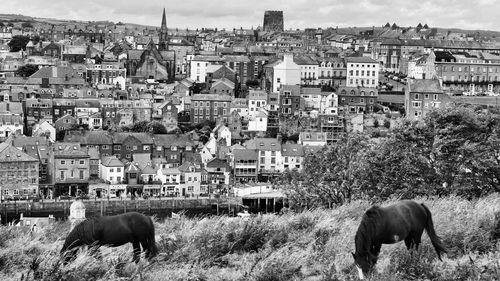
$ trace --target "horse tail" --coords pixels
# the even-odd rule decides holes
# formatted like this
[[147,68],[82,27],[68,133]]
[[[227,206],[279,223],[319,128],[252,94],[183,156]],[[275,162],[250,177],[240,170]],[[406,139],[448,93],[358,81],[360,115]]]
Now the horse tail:
[[440,260],[442,261],[441,257],[441,253],[445,253],[447,252],[441,242],[435,231],[434,227],[431,213],[427,206],[426,207],[423,203],[421,204],[425,211],[427,216],[427,219],[425,227],[427,233],[430,238],[432,244],[435,249],[439,259]]
[[147,240],[148,240],[147,243],[149,246],[149,250],[148,248],[149,253],[149,257],[151,258],[155,257],[158,253],[158,249],[156,245],[155,236],[155,228],[153,220],[149,217],[148,218],[151,226],[150,231]]

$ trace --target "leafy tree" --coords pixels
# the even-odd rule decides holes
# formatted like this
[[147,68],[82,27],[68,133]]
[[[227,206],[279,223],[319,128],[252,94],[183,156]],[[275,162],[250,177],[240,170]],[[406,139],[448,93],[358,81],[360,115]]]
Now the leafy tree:
[[34,73],[38,71],[38,66],[29,64],[19,67],[15,72],[15,75],[24,77],[28,77],[32,75]]
[[25,50],[26,46],[30,39],[28,36],[20,35],[14,35],[11,40],[8,44],[9,47],[11,52],[17,52],[21,50]]
[[373,123],[373,127],[376,128],[380,127],[379,126],[379,122],[377,118],[375,118]]
[[363,160],[363,155],[368,148],[367,140],[364,136],[358,135],[351,135],[332,145],[325,147],[323,150],[308,156],[303,163],[303,170],[299,172],[295,170],[285,172],[276,183],[283,188],[288,197],[292,202],[310,207],[321,206],[329,206],[333,204],[342,204],[349,201],[359,194],[361,181],[359,180],[364,168],[361,164]]
[[166,134],[167,132],[165,126],[161,123],[157,121],[138,121],[140,122],[136,122],[131,126],[123,126],[121,129],[124,131],[139,132],[145,132],[155,134]]
[[38,44],[41,40],[41,37],[38,35],[36,35],[31,38],[31,39],[34,45]]
[[391,124],[389,119],[384,119],[384,121],[383,126],[388,129],[390,129]]
[[23,29],[26,28],[33,28],[33,26],[31,22],[23,22],[21,25],[21,26]]

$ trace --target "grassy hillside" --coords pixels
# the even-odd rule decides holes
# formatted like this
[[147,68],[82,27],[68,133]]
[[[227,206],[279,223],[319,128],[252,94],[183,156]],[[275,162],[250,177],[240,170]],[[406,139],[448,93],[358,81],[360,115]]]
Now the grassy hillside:
[[[33,234],[26,230],[3,226],[0,231],[0,280],[21,280],[22,274],[25,280],[91,280],[250,280],[261,281],[270,280],[357,280],[357,274],[352,262],[351,252],[354,248],[353,238],[363,212],[371,205],[367,202],[357,201],[333,210],[316,210],[297,214],[289,212],[282,215],[264,215],[245,220],[237,218],[215,217],[196,219],[167,220],[156,225],[157,241],[161,253],[156,262],[152,263],[142,261],[137,265],[130,263],[132,255],[130,246],[102,249],[102,260],[96,259],[83,251],[73,263],[63,269],[57,264],[58,252],[69,229],[68,223],[59,223],[52,229]],[[492,240],[500,215],[500,195],[496,194],[476,201],[468,201],[455,197],[432,200],[417,200],[425,203],[432,210],[436,231],[442,238],[449,253],[441,263],[436,257],[427,235],[423,234],[423,243],[420,250],[410,255],[402,243],[394,245],[383,245],[376,272],[372,280],[500,280],[500,242]]]

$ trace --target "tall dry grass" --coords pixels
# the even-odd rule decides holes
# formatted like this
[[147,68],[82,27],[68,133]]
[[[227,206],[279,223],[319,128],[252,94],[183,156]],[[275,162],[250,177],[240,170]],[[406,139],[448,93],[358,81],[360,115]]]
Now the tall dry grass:
[[[150,263],[143,260],[137,265],[131,262],[132,250],[130,245],[114,248],[103,248],[100,260],[83,249],[75,261],[64,267],[58,262],[58,253],[69,230],[68,224],[60,223],[34,234],[24,229],[9,227],[0,227],[0,280],[214,280],[248,280],[263,281],[286,280],[358,280],[350,253],[355,249],[353,239],[361,217],[370,204],[365,201],[356,201],[338,208],[329,210],[316,210],[299,213],[288,212],[281,215],[265,215],[252,217],[248,220],[226,217],[209,217],[201,219],[184,218],[156,223],[157,241],[160,253],[155,262]],[[500,280],[500,241],[494,240],[495,228],[500,228],[500,194],[473,201],[469,201],[456,197],[436,199],[416,199],[427,205],[432,212],[436,230],[449,252],[442,262],[438,260],[426,233],[419,251],[408,253],[403,243],[384,245],[372,280]],[[384,205],[394,203],[387,200]]]

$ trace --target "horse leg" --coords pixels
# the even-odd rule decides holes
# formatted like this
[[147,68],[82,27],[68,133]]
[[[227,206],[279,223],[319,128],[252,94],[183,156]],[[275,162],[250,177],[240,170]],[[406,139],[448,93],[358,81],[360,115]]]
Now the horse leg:
[[413,240],[415,244],[415,249],[418,250],[418,248],[421,242],[421,238],[423,231],[423,230],[421,231],[420,232],[415,234]]
[[131,244],[133,244],[133,261],[136,263],[138,263],[140,259],[141,250],[140,245],[141,244],[137,241],[135,241]]
[[408,251],[411,251],[412,247],[413,249],[414,244],[412,235],[408,235],[404,240],[405,242],[406,248],[407,246]]
[[142,249],[145,254],[146,259],[150,259],[150,253],[151,255],[150,251],[149,244],[146,239],[140,242],[140,243],[142,247]]
[[378,256],[380,252],[382,244],[380,243],[373,245],[372,250],[373,250],[372,253],[376,256]]

